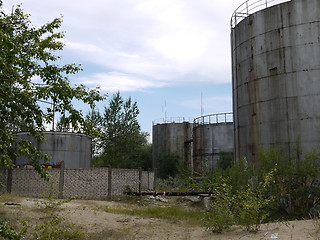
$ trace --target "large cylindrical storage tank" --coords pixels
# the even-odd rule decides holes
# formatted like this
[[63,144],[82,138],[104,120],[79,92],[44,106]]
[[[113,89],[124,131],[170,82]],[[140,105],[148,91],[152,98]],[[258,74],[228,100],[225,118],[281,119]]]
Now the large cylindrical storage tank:
[[[233,87],[236,157],[246,157],[249,162],[255,162],[260,151],[274,146],[282,149],[284,153],[289,154],[294,152],[298,157],[318,146],[320,141],[320,91],[320,0],[293,0],[261,10],[248,16],[241,21],[235,21],[231,31],[232,55]],[[241,15],[235,13],[233,19]]]
[[[90,168],[92,159],[92,142],[91,138],[85,135],[80,133],[58,132],[43,132],[46,140],[40,143],[39,143],[31,136],[29,132],[21,132],[17,133],[17,137],[21,139],[26,139],[33,143],[37,148],[39,150],[49,155],[50,164],[56,164],[64,161],[65,168]],[[24,157],[20,156],[15,159],[15,165],[27,164],[31,160]]]
[[199,117],[194,120],[193,137],[193,162],[194,172],[201,174],[216,169],[217,165],[222,153],[228,153],[231,157],[233,156],[234,146],[233,122],[232,113],[226,114],[216,114]]
[[152,134],[153,152],[153,168],[158,168],[157,159],[163,154],[168,153],[172,153],[176,154],[181,162],[186,166],[192,168],[191,164],[192,162],[192,133],[193,123],[191,123],[186,121],[182,122],[172,120],[168,121],[167,119],[164,123],[154,123],[153,128]]

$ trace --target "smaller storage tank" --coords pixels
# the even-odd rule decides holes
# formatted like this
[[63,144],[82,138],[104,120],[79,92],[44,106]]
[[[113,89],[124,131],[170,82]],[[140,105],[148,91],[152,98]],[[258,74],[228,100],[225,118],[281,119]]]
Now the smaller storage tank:
[[179,160],[184,164],[189,167],[191,167],[192,145],[192,133],[193,123],[184,118],[172,118],[168,119],[164,119],[157,121],[153,121],[153,130],[152,134],[153,138],[153,168],[158,168],[157,160],[161,154],[168,153],[173,153],[179,156]]
[[[17,137],[21,139],[26,139],[33,143],[37,148],[39,150],[49,155],[50,160],[50,164],[56,164],[64,161],[65,165],[65,168],[90,168],[92,159],[92,142],[91,138],[85,135],[80,133],[60,132],[43,132],[46,140],[39,144],[29,132],[21,132],[17,133]],[[28,159],[22,156],[20,156],[15,159],[15,165],[21,165],[29,163],[31,159]],[[41,164],[44,162],[40,162]]]
[[193,137],[193,162],[194,172],[200,174],[215,169],[218,162],[220,158],[220,154],[223,152],[233,156],[234,146],[233,119],[232,113],[223,113],[219,114],[215,114],[203,116],[199,117],[194,120]]

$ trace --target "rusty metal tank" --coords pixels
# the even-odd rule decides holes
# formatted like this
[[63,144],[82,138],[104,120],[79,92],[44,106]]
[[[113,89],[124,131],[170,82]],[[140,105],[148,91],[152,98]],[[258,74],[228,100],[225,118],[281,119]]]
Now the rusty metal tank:
[[194,120],[193,137],[193,160],[194,172],[201,174],[215,169],[220,158],[220,153],[233,153],[234,150],[233,117],[232,113],[224,113],[220,114],[215,114],[203,116],[199,117]]
[[237,9],[232,16],[231,24],[232,72],[235,131],[235,146],[237,158],[246,157],[249,162],[257,162],[259,152],[272,147],[280,148],[284,154],[293,154],[299,158],[309,151],[319,146],[320,142],[320,94],[320,0],[296,0],[288,1],[269,7],[267,0],[256,2],[267,3],[263,10],[256,12],[250,4],[256,1],[246,1],[242,6],[243,10]]
[[161,119],[153,122],[152,140],[153,146],[153,168],[158,168],[157,160],[162,154],[167,153],[173,153],[177,155],[182,163],[186,166],[192,168],[192,132],[193,124],[190,119],[181,117],[171,118]]
[[[29,132],[23,132],[17,133],[17,137],[21,139],[26,139],[33,143],[37,148],[39,150],[49,155],[50,160],[49,164],[56,164],[64,161],[65,165],[65,168],[70,168],[74,169],[81,168],[90,168],[92,159],[92,142],[91,138],[85,135],[80,133],[62,132],[55,132],[45,132],[43,133],[45,137],[46,141],[39,143],[31,136]],[[24,157],[20,156],[15,159],[15,164],[18,165],[27,164],[31,160]]]

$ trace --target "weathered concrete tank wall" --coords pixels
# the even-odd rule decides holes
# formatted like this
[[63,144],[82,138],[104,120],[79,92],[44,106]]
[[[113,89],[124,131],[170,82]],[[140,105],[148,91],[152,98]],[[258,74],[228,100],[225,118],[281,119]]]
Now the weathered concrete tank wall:
[[157,124],[153,126],[153,167],[156,168],[158,167],[157,160],[159,156],[164,153],[173,153],[178,155],[180,160],[181,161],[188,166],[191,167],[192,145],[190,141],[192,138],[192,132],[193,124],[189,122],[176,123],[172,122],[172,123]]
[[[234,149],[234,138],[233,129],[232,114],[216,114],[214,115],[208,115],[208,120],[210,116],[213,120],[207,121],[201,121],[196,123],[197,119],[195,121],[193,132],[193,160],[194,170],[196,173],[200,173],[208,171],[215,169],[218,162],[220,158],[220,153],[224,152],[229,153],[233,153]],[[219,123],[217,116],[229,116],[227,117],[223,117]]]
[[[91,168],[92,152],[92,142],[90,137],[84,135],[79,133],[59,132],[44,132],[45,138],[47,140],[41,143],[37,143],[35,139],[27,132],[17,133],[17,138],[26,139],[30,141],[41,151],[49,155],[50,159],[50,163],[55,164],[64,161],[65,163],[65,168]],[[19,165],[28,163],[30,160],[23,157],[17,157],[14,164]]]
[[293,153],[299,147],[298,154],[307,152],[320,144],[320,90],[320,0],[293,0],[263,10],[248,16],[232,29],[231,35],[232,49],[233,84],[236,157],[247,157],[249,162],[256,161],[259,151],[271,146],[281,147],[285,153]]

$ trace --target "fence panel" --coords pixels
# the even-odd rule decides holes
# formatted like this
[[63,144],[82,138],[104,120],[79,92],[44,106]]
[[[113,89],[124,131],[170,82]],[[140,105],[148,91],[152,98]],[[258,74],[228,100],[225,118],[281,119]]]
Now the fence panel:
[[138,191],[139,185],[139,170],[135,169],[112,169],[112,196],[121,195],[122,195],[124,190],[125,191],[128,187],[129,188],[133,191]]
[[108,189],[108,172],[106,168],[97,168],[95,169],[65,169],[64,176],[63,197],[68,198],[73,197],[71,198],[86,199],[99,199],[107,197]]
[[[5,193],[9,188],[7,187],[8,179],[11,184],[11,192],[20,196],[33,197],[48,197],[50,194],[55,197],[86,199],[103,199],[112,196],[122,195],[125,190],[129,188],[133,191],[138,192],[140,181],[142,190],[149,190],[154,189],[154,172],[142,172],[140,180],[139,178],[139,169],[118,169],[102,168],[80,169],[48,169],[50,177],[50,181],[48,182],[42,179],[34,169],[12,169],[12,177],[9,177],[7,169],[0,169],[0,183],[4,186],[0,189],[0,193]],[[109,170],[111,174],[109,178]]]
[[40,177],[40,175],[33,169],[13,169],[12,174],[12,185],[11,192],[18,195],[22,196],[33,197],[47,197],[51,194],[53,196],[58,196],[59,186],[59,179],[60,173],[59,169],[47,169],[50,177],[50,181],[46,181]]

